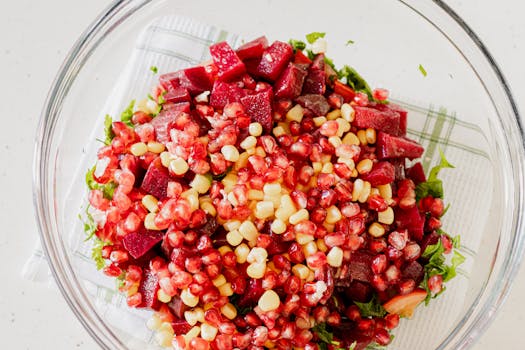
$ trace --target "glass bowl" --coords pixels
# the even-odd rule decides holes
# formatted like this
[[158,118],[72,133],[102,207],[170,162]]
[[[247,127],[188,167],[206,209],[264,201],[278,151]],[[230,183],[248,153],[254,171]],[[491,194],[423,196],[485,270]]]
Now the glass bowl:
[[[134,50],[145,50],[135,44],[145,29],[151,32],[160,31],[154,24],[160,18],[171,15],[184,15],[250,39],[265,33],[270,39],[302,38],[306,32],[319,31],[328,32],[329,54],[338,65],[349,63],[360,71],[372,86],[389,88],[395,98],[409,105],[413,115],[409,120],[410,136],[420,140],[428,149],[423,160],[426,166],[436,161],[436,145],[442,148],[457,169],[443,172],[446,199],[452,206],[445,220],[446,229],[462,236],[467,258],[462,274],[447,286],[449,290],[425,309],[421,308],[414,319],[400,325],[391,349],[466,349],[479,338],[506,296],[523,252],[524,136],[517,109],[505,80],[490,54],[470,28],[448,7],[439,0],[327,1],[324,7],[313,1],[211,1],[128,0],[114,2],[83,34],[67,57],[51,89],[39,123],[34,160],[34,198],[42,240],[55,278],[67,302],[93,338],[105,349],[131,349],[156,348],[147,341],[150,336],[144,324],[142,312],[130,312],[124,317],[118,316],[118,296],[112,283],[94,269],[81,248],[85,245],[77,216],[85,196],[83,173],[95,159],[94,146],[105,113],[115,113],[125,107],[124,97],[143,98],[154,80],[140,82],[141,89],[130,91],[120,85],[124,95],[114,98],[123,67]],[[421,64],[428,73],[425,78],[418,69]],[[161,71],[174,68],[160,65]],[[354,45],[345,45],[349,39],[355,41]],[[139,73],[127,71],[135,79]]]

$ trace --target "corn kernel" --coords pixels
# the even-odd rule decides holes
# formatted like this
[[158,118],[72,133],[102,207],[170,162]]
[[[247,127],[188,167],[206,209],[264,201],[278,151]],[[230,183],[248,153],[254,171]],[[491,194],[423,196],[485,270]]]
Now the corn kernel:
[[264,185],[263,190],[264,194],[267,195],[280,195],[282,189],[280,184],[278,183],[268,183]]
[[335,224],[330,224],[325,221],[322,225],[323,225],[323,226],[329,233],[334,232],[335,228]]
[[237,220],[227,220],[223,225],[223,227],[228,231],[238,230],[241,225],[241,221]]
[[235,146],[231,145],[226,145],[221,148],[221,152],[226,160],[231,162],[235,162],[238,161],[239,157],[239,152]]
[[330,161],[329,163],[325,163],[322,168],[321,173],[330,174],[334,172],[334,168],[332,163]]
[[201,331],[201,328],[198,326],[194,326],[193,328],[184,335],[185,341],[188,345],[191,340],[192,339],[198,337]]
[[165,149],[165,145],[159,142],[154,141],[150,141],[149,143],[148,141],[147,147],[148,151],[153,153],[158,154],[162,153]]
[[257,247],[253,247],[247,257],[247,262],[250,263],[265,263],[268,256],[268,254],[265,248]]
[[264,158],[265,156],[266,158],[266,153],[263,147],[259,146],[255,148],[255,155],[257,155]]
[[196,174],[194,178],[190,184],[190,186],[198,192],[198,193],[203,194],[207,192],[210,188],[212,182],[210,177],[204,175],[198,174]]
[[182,158],[178,157],[178,158],[171,160],[169,164],[169,168],[174,174],[178,175],[182,175],[186,173],[189,169],[189,167],[186,161]]
[[353,186],[352,197],[352,201],[356,202],[359,198],[364,187],[364,181],[361,179],[356,179],[354,182]]
[[205,340],[210,342],[214,340],[217,334],[218,330],[218,329],[206,323],[202,323],[201,326],[201,338]]
[[229,303],[221,307],[221,313],[227,318],[231,320],[235,319],[235,318],[237,315],[237,310],[233,304]]
[[137,142],[132,145],[131,144],[130,151],[133,155],[138,157],[144,155],[148,150],[147,146],[145,143],[141,142]]
[[314,174],[317,174],[321,172],[323,165],[321,162],[313,162],[312,165],[313,171],[314,169]]
[[369,173],[372,169],[373,164],[372,160],[368,159],[363,159],[357,164],[356,168],[360,175],[361,174],[365,174]]
[[246,150],[256,147],[257,141],[256,137],[252,136],[248,136],[240,143],[240,147]]
[[171,345],[172,340],[173,336],[173,330],[172,332],[166,331],[160,331],[156,333],[154,337],[157,344],[162,347],[170,347]]
[[313,240],[303,245],[302,249],[305,256],[306,257],[308,257],[316,253],[318,250],[317,244]]
[[[241,153],[237,162],[235,162],[234,166],[234,170],[237,171],[241,169],[246,167],[248,163],[248,160],[249,156],[255,154],[253,153],[248,152],[244,152],[242,153]],[[251,150],[255,151],[252,149],[250,149],[251,152]]]
[[170,163],[173,159],[173,158],[169,152],[162,152],[160,155],[161,163],[164,167],[168,168],[170,164]]
[[313,118],[314,125],[317,127],[319,127],[324,124],[327,120],[327,118],[323,116],[319,116],[321,117],[317,117]]
[[208,202],[205,202],[200,204],[200,208],[203,210],[208,214],[212,216],[216,216],[217,212],[213,204],[212,204]]
[[324,239],[319,238],[316,242],[317,246],[319,251],[326,252],[328,251],[328,246],[327,248],[325,241],[324,243]]
[[151,230],[159,230],[159,228],[155,225],[154,221],[156,214],[154,213],[151,213],[147,214],[144,220],[144,225],[146,229]]
[[229,252],[232,252],[233,251],[231,247],[227,245],[224,245],[220,247],[219,246],[218,250],[221,255],[222,256]]
[[378,185],[377,187],[382,197],[387,200],[392,198],[392,189],[390,184],[385,184],[387,185]]
[[326,119],[329,120],[335,120],[341,117],[342,113],[343,112],[339,109],[335,109],[326,114]]
[[345,133],[349,131],[351,127],[350,123],[346,120],[342,118],[339,118],[335,120],[338,124],[338,128],[337,135],[338,137],[342,137],[344,134]]
[[239,204],[235,195],[233,192],[231,192],[227,194],[227,199],[234,207],[239,205]]
[[281,136],[286,134],[286,133],[285,129],[281,126],[278,126],[272,129],[274,130],[272,131],[274,136],[277,137]]
[[286,232],[287,226],[285,222],[279,219],[276,219],[272,222],[271,227],[272,232],[276,233],[277,234],[281,234],[285,232]]
[[278,295],[275,291],[271,290],[266,290],[260,298],[258,302],[258,305],[260,309],[264,312],[272,311],[277,309],[279,307],[280,303],[280,299]]
[[250,189],[247,194],[247,198],[250,200],[262,201],[264,198],[264,192],[259,190]]
[[199,300],[199,297],[192,294],[189,290],[190,289],[183,289],[181,292],[180,296],[183,303],[188,306],[190,307],[194,307],[198,304]]
[[234,230],[227,233],[226,238],[227,242],[232,246],[237,246],[242,242],[243,238],[243,236],[236,230]]
[[196,309],[185,311],[184,314],[184,318],[189,325],[192,326],[196,325],[199,322],[204,322],[204,310],[201,308],[194,308]]
[[303,208],[296,212],[292,215],[289,218],[289,222],[294,225],[302,221],[310,219],[309,218],[309,212],[305,209]]
[[297,264],[292,267],[292,273],[296,276],[303,280],[304,280],[307,278],[310,273],[310,269],[306,266],[302,264]]
[[262,125],[261,124],[257,122],[253,122],[252,124],[251,122],[248,128],[250,136],[254,136],[256,137],[261,135],[263,131]]
[[237,258],[237,262],[240,264],[241,264],[245,263],[248,255],[250,251],[250,248],[244,243],[241,244],[235,248],[235,253]]
[[151,213],[155,213],[158,212],[159,209],[158,204],[158,200],[153,196],[149,194],[143,197],[141,201],[142,205]]
[[313,235],[305,234],[301,233],[297,233],[296,236],[296,240],[299,244],[303,245],[313,241],[315,239]]
[[376,141],[376,130],[372,128],[367,128],[365,131],[365,136],[368,144],[374,144]]
[[261,201],[256,204],[256,209],[254,214],[257,219],[265,219],[270,217],[274,215],[274,203],[271,201]]
[[343,137],[342,142],[343,144],[354,145],[359,146],[360,144],[359,138],[352,132],[349,132]]
[[159,289],[157,293],[157,299],[162,302],[164,303],[168,303],[171,301],[172,297],[164,292],[163,289]]
[[366,181],[364,181],[363,184],[363,188],[359,196],[358,201],[361,203],[365,203],[368,199],[370,195],[371,190],[371,186],[370,182]]
[[289,110],[286,115],[286,119],[288,122],[295,121],[299,123],[302,121],[304,114],[304,110],[302,106],[298,104],[297,104]]
[[218,287],[219,292],[221,296],[226,296],[228,297],[234,294],[231,284],[231,283],[228,282]]
[[259,279],[263,277],[266,270],[266,264],[264,263],[253,263],[249,265],[248,266],[246,270],[247,275],[252,278]]
[[326,219],[325,219],[328,224],[334,224],[338,222],[338,221],[342,219],[342,215],[339,209],[334,205],[328,208],[327,209],[327,214]]
[[328,138],[329,143],[335,148],[340,147],[338,146],[342,145],[342,141],[340,137],[341,136],[332,136]]
[[354,121],[355,117],[355,112],[351,105],[347,103],[344,103],[341,107],[341,116],[350,123]]
[[359,130],[358,129],[357,136],[359,140],[361,145],[365,146],[367,145],[366,132],[365,130]]
[[246,220],[239,226],[239,232],[246,240],[251,241],[256,239],[258,235],[258,233],[257,229],[253,223],[252,221]]
[[344,158],[340,157],[337,159],[337,163],[345,164],[351,170],[353,170],[355,167],[355,163],[353,159],[349,158]]
[[226,279],[224,275],[221,274],[213,280],[212,281],[213,285],[216,287],[220,287],[222,285],[226,283]]
[[153,330],[158,330],[160,327],[162,323],[162,322],[158,315],[157,314],[153,314],[151,318],[147,321],[147,325],[148,329]]
[[368,229],[368,233],[372,236],[376,238],[382,237],[385,233],[385,231],[384,227],[380,224],[376,222],[375,222],[371,224]]
[[327,262],[330,266],[335,267],[339,267],[342,265],[343,257],[343,253],[342,249],[336,246],[337,247],[332,247],[326,257],[327,257]]
[[230,172],[221,180],[223,181],[221,181],[224,187],[224,191],[227,193],[231,192],[232,191],[234,186],[238,183],[238,178],[236,174]]
[[387,209],[381,212],[378,212],[378,222],[389,225],[393,223],[394,221],[394,212],[392,208],[390,207],[387,208]]

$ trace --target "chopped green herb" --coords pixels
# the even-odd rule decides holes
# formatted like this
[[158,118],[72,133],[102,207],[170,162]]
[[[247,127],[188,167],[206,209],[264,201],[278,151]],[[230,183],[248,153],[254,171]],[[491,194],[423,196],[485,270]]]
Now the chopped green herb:
[[347,65],[343,66],[337,73],[340,80],[344,80],[350,87],[356,91],[358,91],[366,93],[370,99],[374,99],[373,98],[372,90],[364,78],[353,68]]
[[105,116],[104,127],[104,132],[105,136],[104,143],[105,145],[109,145],[114,137],[115,135],[112,129],[112,120],[111,116],[107,115]]
[[85,218],[83,218],[79,213],[78,217],[83,223],[83,228],[86,235],[85,241],[89,241],[95,234],[97,230],[97,226],[94,220],[94,219],[89,211],[89,206],[88,204],[85,210]]
[[158,67],[154,66],[151,66],[150,69],[154,74],[157,74],[158,72]]
[[317,39],[326,37],[324,36],[327,34],[323,32],[313,32],[306,35],[306,39],[309,44],[313,44]]
[[86,183],[90,190],[97,189],[101,190],[103,192],[104,198],[108,199],[112,199],[113,197],[114,192],[117,186],[117,184],[111,181],[105,184],[100,184],[96,182],[93,175],[96,168],[96,164],[93,167],[86,172],[85,179]]
[[118,276],[116,280],[117,288],[119,290],[123,289],[125,285],[126,273],[126,271],[122,271],[122,273]]
[[133,127],[132,120],[133,113],[133,109],[135,104],[135,100],[132,100],[126,109],[122,112],[120,120],[130,127]]
[[440,171],[445,168],[454,168],[454,166],[449,163],[441,150],[439,150],[441,159],[439,164],[431,169],[429,176],[426,182],[421,183],[416,186],[416,198],[419,202],[420,199],[430,195],[435,198],[443,198],[444,195],[443,190],[443,185],[441,180],[437,178]]
[[110,245],[110,243],[102,241],[97,237],[96,237],[93,245],[91,257],[95,261],[97,269],[99,270],[103,269],[106,265],[106,261],[105,260],[102,256],[102,250],[106,245]]
[[419,65],[419,70],[424,77],[428,76],[427,75],[427,72],[424,67],[420,64]]
[[372,298],[368,303],[364,303],[354,302],[359,309],[362,317],[384,317],[387,313],[377,298],[378,297],[374,294]]
[[355,42],[352,40],[348,40],[346,43],[347,46],[350,45],[354,44]]
[[326,64],[327,64],[335,70],[333,71],[337,71],[336,66],[335,68],[335,64],[334,64],[332,59],[325,56],[324,60]]
[[321,341],[327,344],[331,344],[333,340],[333,334],[326,329],[326,323],[321,323],[316,325],[316,326],[312,328],[312,331],[315,332]]
[[306,47],[306,43],[302,41],[293,39],[291,39],[290,38],[289,43],[292,47],[294,51],[294,52],[298,50],[301,51],[305,49]]
[[349,350],[354,350],[356,347],[357,346],[357,342],[355,340],[350,346],[348,349]]

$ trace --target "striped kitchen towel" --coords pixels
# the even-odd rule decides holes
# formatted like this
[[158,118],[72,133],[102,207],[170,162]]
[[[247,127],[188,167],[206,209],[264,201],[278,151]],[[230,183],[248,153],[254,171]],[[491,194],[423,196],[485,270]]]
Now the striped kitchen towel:
[[[462,312],[464,300],[468,295],[468,276],[473,267],[473,259],[481,243],[481,235],[476,234],[482,230],[487,219],[488,205],[493,180],[489,172],[477,171],[490,168],[490,161],[483,133],[478,126],[461,121],[460,117],[442,107],[428,106],[424,108],[402,102],[403,98],[397,97],[396,101],[409,111],[409,136],[420,142],[425,147],[426,152],[422,161],[426,170],[439,161],[439,148],[457,169],[442,171],[447,203],[453,204],[444,221],[444,229],[454,235],[461,234],[463,247],[467,260],[462,266],[462,274],[448,285],[448,291],[430,304],[424,312],[418,312],[413,320],[403,323],[395,332],[396,338],[390,349],[411,349],[432,348],[442,340],[437,337],[445,334],[456,321]],[[208,45],[225,40],[235,47],[241,44],[240,36],[179,16],[168,16],[156,20],[149,25],[138,39],[129,60],[103,110],[98,124],[94,129],[94,137],[102,135],[104,114],[119,115],[132,99],[139,99],[147,95],[158,79],[149,68],[155,65],[161,73],[181,69],[209,59]],[[150,312],[128,309],[124,296],[116,292],[115,282],[97,271],[91,257],[91,242],[85,242],[83,228],[79,222],[71,233],[70,241],[73,263],[78,275],[84,282],[86,291],[92,297],[100,315],[118,330],[124,342],[130,344],[153,344],[153,334],[144,326]],[[31,280],[50,281],[50,274],[42,249],[38,246],[24,268],[24,275]],[[82,180],[86,171],[94,161],[97,146],[95,142],[86,152],[84,161],[79,165],[78,176]],[[78,208],[85,202],[85,197],[79,197]],[[71,193],[78,192],[78,186],[72,186]]]

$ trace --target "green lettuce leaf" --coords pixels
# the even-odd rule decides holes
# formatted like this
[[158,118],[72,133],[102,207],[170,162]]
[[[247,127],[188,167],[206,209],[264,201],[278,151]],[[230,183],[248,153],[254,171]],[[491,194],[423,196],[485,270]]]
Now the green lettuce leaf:
[[135,100],[132,100],[128,106],[121,114],[120,120],[130,127],[133,127],[132,119],[133,113],[133,109],[135,104]]
[[438,179],[437,177],[439,173],[442,169],[449,168],[455,168],[448,161],[441,150],[439,150],[441,159],[439,164],[431,169],[429,176],[426,182],[421,183],[416,186],[416,200],[420,201],[419,200],[429,195],[435,198],[443,198],[444,196],[443,185],[442,180]]
[[326,37],[324,36],[327,34],[323,32],[313,32],[306,35],[306,39],[309,44],[313,44],[317,39]]
[[387,313],[386,311],[380,303],[377,298],[375,294],[368,303],[364,303],[354,302],[358,307],[360,310],[362,317],[384,317]]
[[111,116],[107,115],[105,116],[104,127],[104,131],[105,137],[104,144],[107,145],[111,144],[112,139],[116,136],[115,135],[112,129],[112,121],[113,123]]

